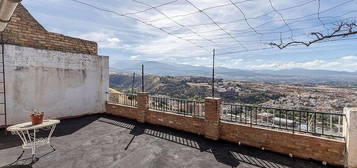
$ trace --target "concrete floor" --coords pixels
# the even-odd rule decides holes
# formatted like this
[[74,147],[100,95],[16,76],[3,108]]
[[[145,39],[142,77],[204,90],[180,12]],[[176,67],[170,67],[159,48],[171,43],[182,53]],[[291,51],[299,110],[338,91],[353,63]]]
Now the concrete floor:
[[60,124],[55,131],[52,143],[57,150],[53,152],[50,147],[44,146],[39,148],[38,161],[31,165],[30,150],[26,151],[22,158],[17,161],[15,160],[21,153],[20,142],[18,136],[8,135],[4,135],[4,130],[0,130],[0,167],[31,167],[46,168],[50,167],[63,168],[91,167],[112,168],[133,168],[152,167],[154,168],[167,167],[173,168],[178,167],[202,167],[206,168],[232,167],[247,168],[262,167],[275,168],[290,167],[313,168],[322,167],[321,163],[317,162],[298,159],[246,146],[239,146],[235,144],[223,141],[211,141],[200,136],[163,127],[146,124],[140,124],[131,120],[105,115],[94,115],[72,119],[62,120]]

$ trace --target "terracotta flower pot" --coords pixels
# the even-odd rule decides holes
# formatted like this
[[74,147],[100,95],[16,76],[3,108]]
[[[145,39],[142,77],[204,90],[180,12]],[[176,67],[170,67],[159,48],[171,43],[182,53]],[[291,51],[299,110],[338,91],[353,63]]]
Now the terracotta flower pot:
[[31,115],[32,125],[37,125],[42,123],[43,122],[43,118],[44,114],[42,111],[40,114],[33,114]]

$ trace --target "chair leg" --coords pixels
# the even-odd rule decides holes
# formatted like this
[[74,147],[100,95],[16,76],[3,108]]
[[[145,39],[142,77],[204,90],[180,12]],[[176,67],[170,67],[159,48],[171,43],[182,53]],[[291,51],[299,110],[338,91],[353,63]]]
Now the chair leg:
[[50,145],[50,147],[54,150],[52,151],[56,151],[56,150],[53,145]]
[[25,151],[23,149],[22,152],[18,157],[15,162],[19,160],[23,155]]
[[35,159],[35,154],[32,154],[32,160],[31,164],[34,163],[36,158]]
[[36,162],[40,159],[38,158],[37,158],[35,154],[32,154],[32,160],[31,164],[37,163]]

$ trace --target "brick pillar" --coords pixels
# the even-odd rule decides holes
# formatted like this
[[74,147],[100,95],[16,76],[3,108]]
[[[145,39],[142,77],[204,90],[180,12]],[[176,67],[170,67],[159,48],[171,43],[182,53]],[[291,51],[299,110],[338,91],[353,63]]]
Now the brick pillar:
[[143,123],[145,123],[146,117],[146,112],[148,111],[149,107],[149,94],[145,92],[140,92],[139,94],[138,92],[137,99],[138,103],[137,114],[137,121]]
[[220,111],[221,99],[219,98],[215,98],[207,97],[209,98],[205,98],[205,123],[204,127],[205,133],[205,137],[210,139],[217,140],[219,139],[219,131],[220,115]]
[[353,107],[345,107],[344,110],[344,114],[346,115],[346,119],[342,120],[344,121],[343,126],[344,124],[343,131],[343,135],[345,136],[346,142],[346,157],[345,167],[352,168],[357,168],[357,107],[351,108]]

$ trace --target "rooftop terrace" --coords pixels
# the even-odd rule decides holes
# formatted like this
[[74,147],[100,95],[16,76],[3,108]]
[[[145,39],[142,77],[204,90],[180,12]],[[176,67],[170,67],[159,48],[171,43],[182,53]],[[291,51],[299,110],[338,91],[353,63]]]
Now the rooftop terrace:
[[56,152],[45,146],[39,148],[39,160],[31,165],[31,157],[30,150],[27,150],[19,161],[15,160],[21,153],[21,142],[18,136],[9,134],[5,135],[3,130],[1,130],[0,139],[0,166],[9,167],[61,167],[65,168],[76,167],[238,167],[242,168],[253,167],[264,167],[275,168],[290,167],[313,168],[322,166],[320,162],[298,159],[259,149],[236,144],[220,140],[216,141],[210,140],[198,135],[175,130],[170,128],[139,123],[133,120],[107,115],[93,115],[78,118],[62,120],[56,129],[51,143],[56,146]]

